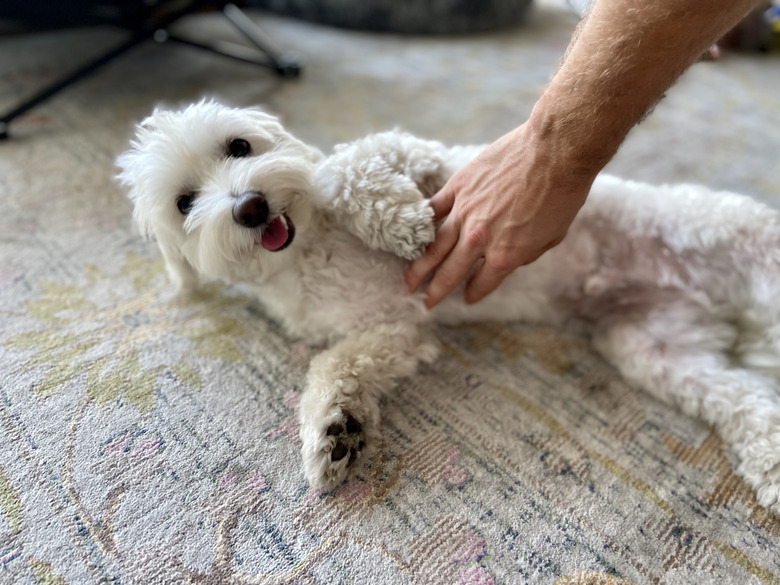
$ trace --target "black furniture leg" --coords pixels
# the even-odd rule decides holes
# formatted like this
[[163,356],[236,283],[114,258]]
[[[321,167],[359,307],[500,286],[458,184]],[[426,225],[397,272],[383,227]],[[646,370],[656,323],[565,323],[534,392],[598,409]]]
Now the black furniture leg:
[[129,50],[148,39],[151,35],[144,34],[135,36],[100,57],[85,65],[71,74],[47,87],[28,99],[11,111],[5,114],[0,119],[0,140],[9,138],[8,127],[10,122],[69,86],[92,73]]
[[283,77],[294,77],[300,75],[301,67],[298,57],[292,54],[282,54],[272,47],[268,40],[264,37],[260,28],[239,7],[229,2],[223,8],[223,14],[266,58],[258,59],[257,52],[249,47],[226,41],[219,41],[212,43],[200,42],[163,31],[159,31],[159,37],[155,34],[155,38],[158,42],[169,41],[175,42],[253,64],[270,68]]
[[[207,45],[169,34],[167,28],[175,21],[188,13],[187,9],[175,11],[154,26],[132,31],[132,37],[112,50],[80,68],[73,73],[43,89],[0,118],[0,141],[9,137],[8,127],[11,121],[110,62],[144,41],[152,38],[161,43],[168,40],[211,51],[232,58],[273,69],[279,75],[285,77],[295,77],[301,73],[301,65],[296,57],[278,53],[263,36],[259,28],[242,10],[232,3],[225,3],[222,9],[225,16],[254,46],[267,56],[267,60],[257,59],[250,48],[230,43]],[[195,8],[204,2],[195,3]]]
[[245,37],[261,51],[267,55],[271,62],[274,69],[280,76],[291,77],[299,75],[301,68],[299,61],[293,56],[280,54],[271,46],[263,36],[259,27],[238,7],[235,4],[229,3],[223,7],[223,12],[226,17]]

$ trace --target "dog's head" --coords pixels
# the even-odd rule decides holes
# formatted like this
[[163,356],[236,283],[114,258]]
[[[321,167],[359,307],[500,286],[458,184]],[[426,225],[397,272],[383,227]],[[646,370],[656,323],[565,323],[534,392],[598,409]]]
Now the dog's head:
[[177,286],[185,288],[195,285],[198,275],[232,281],[263,279],[288,260],[288,255],[311,221],[315,164],[323,155],[286,132],[277,119],[259,110],[230,108],[211,101],[205,101],[177,111],[157,110],[139,125],[130,149],[118,158],[119,178],[128,188],[136,222],[144,234],[157,240],[165,258],[169,273]]

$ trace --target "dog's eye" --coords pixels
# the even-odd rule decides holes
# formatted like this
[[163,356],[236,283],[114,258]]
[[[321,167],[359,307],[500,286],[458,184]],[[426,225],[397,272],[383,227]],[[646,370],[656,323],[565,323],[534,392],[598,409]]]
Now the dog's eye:
[[182,215],[187,215],[192,208],[195,199],[194,194],[186,194],[178,197],[176,201],[177,207]]
[[251,147],[248,141],[240,138],[237,138],[230,141],[228,145],[228,156],[235,158],[242,158],[248,156],[251,152]]

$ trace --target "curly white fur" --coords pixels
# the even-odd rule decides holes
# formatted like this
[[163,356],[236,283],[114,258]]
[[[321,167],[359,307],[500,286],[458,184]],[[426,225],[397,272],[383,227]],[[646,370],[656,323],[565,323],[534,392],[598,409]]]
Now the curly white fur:
[[[401,277],[406,260],[417,256],[434,237],[433,215],[425,200],[480,149],[476,147],[448,147],[393,130],[340,146],[328,157],[290,136],[273,117],[253,109],[235,109],[203,101],[180,111],[157,111],[139,126],[132,148],[119,158],[120,178],[129,188],[139,226],[158,241],[172,279],[181,288],[195,287],[200,276],[250,284],[268,311],[292,334],[330,347],[312,360],[300,409],[304,468],[311,485],[331,488],[345,479],[354,462],[371,451],[379,435],[379,397],[402,377],[412,375],[420,361],[434,361],[438,350],[429,333],[431,323],[513,319],[558,324],[572,317],[592,323],[594,345],[629,381],[713,425],[739,458],[739,472],[756,491],[760,503],[780,514],[780,306],[780,214],[746,197],[690,185],[657,187],[601,176],[564,242],[533,264],[517,270],[488,299],[469,307],[454,293],[433,311],[425,311],[422,294],[407,294]],[[237,202],[247,192],[260,194],[267,203],[268,217],[260,226],[246,227],[233,218]],[[290,232],[285,249],[271,251],[262,245],[264,231],[281,216]],[[251,153],[234,157],[229,144],[238,137],[251,144]],[[195,196],[186,214],[176,207],[182,193]]]

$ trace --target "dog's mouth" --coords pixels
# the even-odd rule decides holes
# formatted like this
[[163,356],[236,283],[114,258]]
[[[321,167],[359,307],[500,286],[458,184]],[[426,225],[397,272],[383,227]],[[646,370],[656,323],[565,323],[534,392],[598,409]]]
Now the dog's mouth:
[[295,235],[295,228],[293,223],[287,214],[283,213],[266,224],[265,228],[260,232],[256,238],[256,243],[265,249],[273,252],[283,250],[291,244]]

